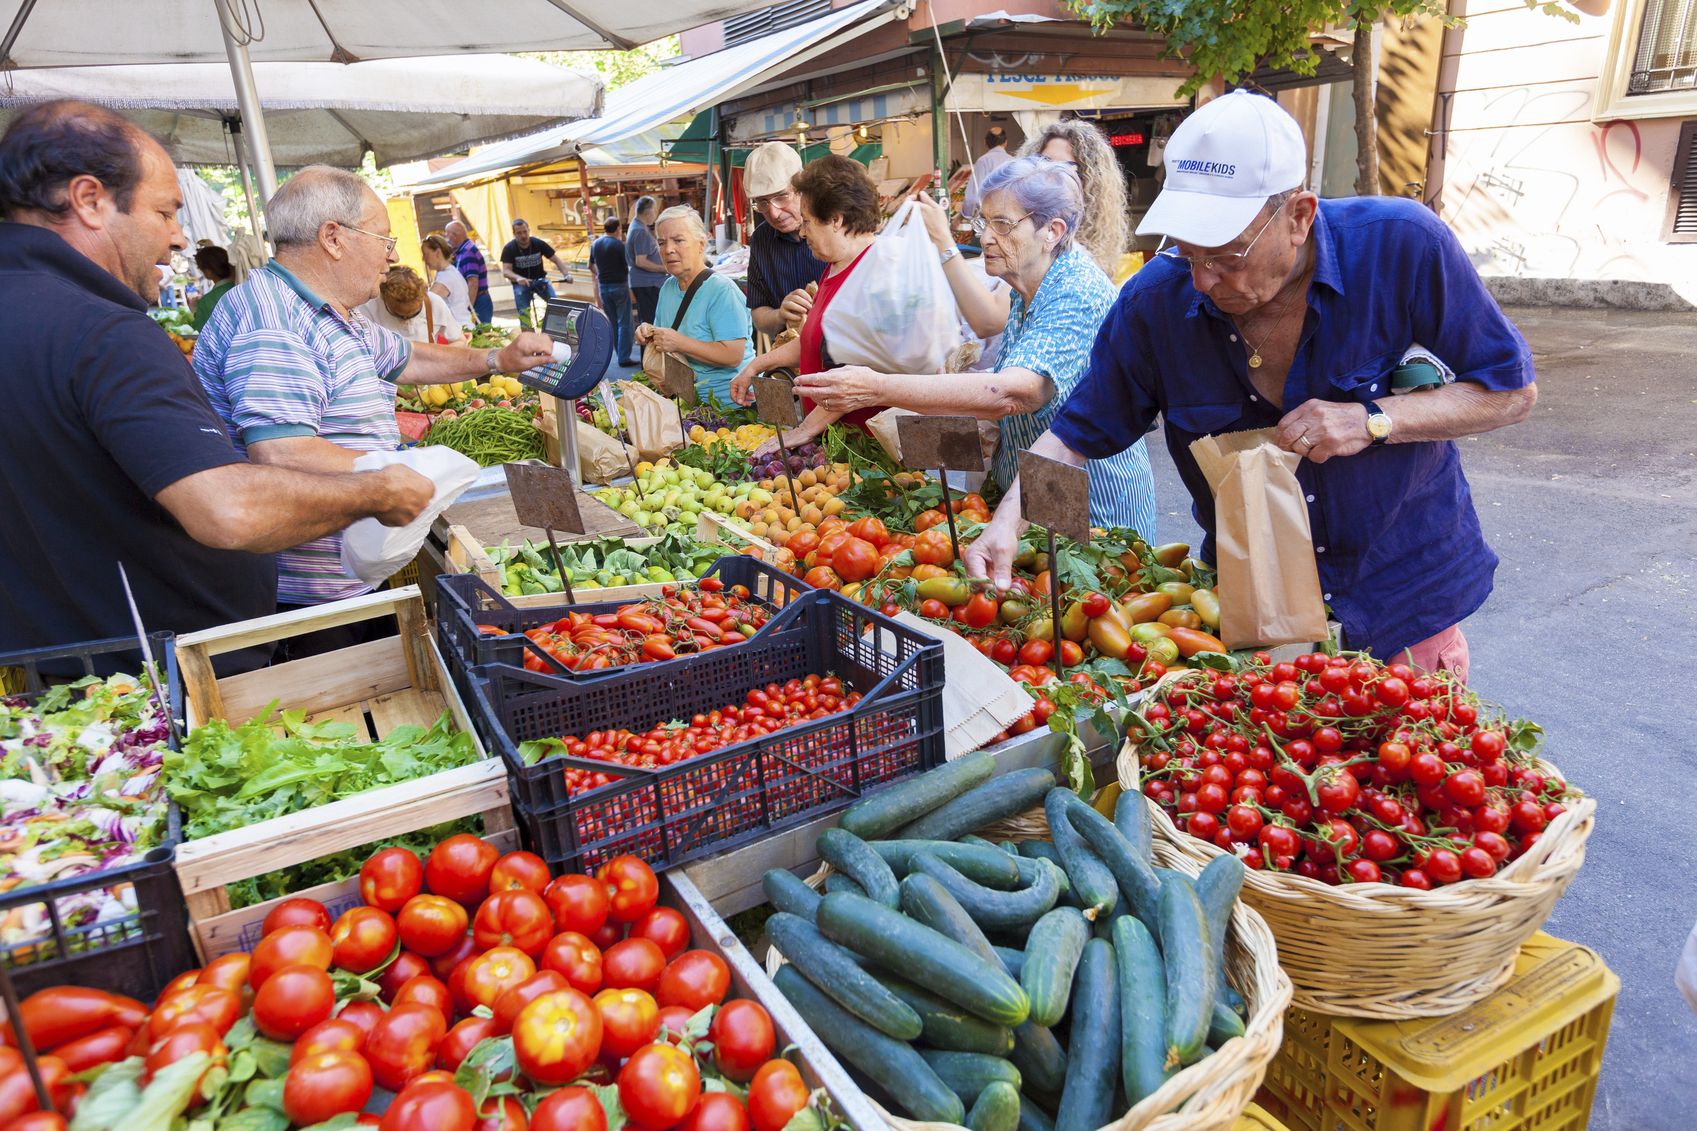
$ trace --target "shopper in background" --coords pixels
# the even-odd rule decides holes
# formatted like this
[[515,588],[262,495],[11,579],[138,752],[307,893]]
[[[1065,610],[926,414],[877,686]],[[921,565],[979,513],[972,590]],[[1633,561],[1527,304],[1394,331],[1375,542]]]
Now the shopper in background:
[[638,325],[655,322],[659,292],[667,277],[653,227],[657,201],[651,196],[638,197],[625,242],[625,250],[629,280],[635,306],[635,320]]
[[545,301],[556,296],[546,276],[546,262],[551,260],[561,273],[565,283],[572,282],[569,269],[551,246],[544,241],[532,238],[528,223],[522,219],[512,221],[513,238],[504,248],[500,256],[502,274],[513,284],[514,300],[520,324],[528,328],[531,324],[531,305],[537,298]]
[[1110,280],[1119,279],[1121,258],[1129,243],[1128,204],[1123,172],[1105,134],[1091,122],[1077,119],[1051,124],[1025,142],[1019,156],[1039,155],[1074,167],[1082,185],[1086,209],[1074,239],[1090,253]]
[[[0,257],[0,331],[9,346],[1,382],[10,410],[0,416],[0,652],[80,643],[126,633],[132,620],[116,568],[123,561],[144,626],[183,634],[274,612],[277,551],[333,532],[364,516],[400,526],[414,519],[432,497],[431,481],[403,467],[356,474],[316,474],[251,464],[235,447],[182,353],[145,312],[158,295],[155,264],[186,243],[176,219],[182,196],[171,160],[154,138],[109,109],[63,100],[17,109],[0,143]],[[268,651],[238,651],[213,660],[220,676],[261,666]]]
[[803,236],[799,199],[791,186],[792,179],[803,170],[800,156],[790,145],[780,142],[767,142],[751,152],[744,167],[743,188],[752,209],[763,217],[748,239],[747,303],[755,329],[772,336],[781,333],[789,322],[801,323],[813,300],[805,288],[821,279],[828,264],[814,256]]
[[475,326],[470,305],[468,286],[465,279],[453,265],[453,248],[444,235],[432,234],[421,242],[421,255],[430,279],[430,291],[444,300],[455,324],[468,330]]
[[[313,471],[348,471],[362,452],[394,451],[400,441],[393,407],[396,384],[442,384],[532,368],[552,360],[552,341],[543,334],[522,333],[504,350],[479,350],[412,341],[374,324],[355,308],[372,297],[398,258],[385,204],[357,175],[322,165],[304,168],[279,188],[266,210],[267,228],[277,247],[275,259],[226,296],[195,347],[194,366],[229,434],[254,462]],[[278,611],[354,596],[370,588],[342,572],[338,533],[293,546],[278,557]],[[361,642],[360,625],[293,639],[285,644],[290,658]]]
[[640,357],[632,360],[630,356],[633,346],[632,307],[624,243],[620,238],[621,221],[615,216],[604,220],[604,235],[593,242],[590,248],[590,269],[599,304],[614,328],[616,364],[625,368],[642,365]]
[[490,324],[493,317],[492,297],[489,292],[486,260],[482,252],[470,238],[466,227],[460,220],[452,220],[445,226],[444,235],[454,251],[454,267],[466,282],[469,305],[479,325]]
[[423,279],[409,266],[398,265],[391,268],[380,285],[378,294],[358,307],[358,311],[378,326],[398,334],[409,341],[455,345],[464,343],[464,334],[444,299],[427,288]]
[[208,246],[196,250],[194,258],[197,267],[213,286],[190,303],[194,313],[190,324],[197,333],[202,329],[219,301],[233,287],[232,276],[233,272],[227,252],[222,247]]
[[1003,129],[998,126],[990,129],[985,136],[986,151],[975,163],[964,193],[961,214],[963,218],[970,218],[976,215],[984,192],[984,186],[989,176],[998,168],[1013,158],[1007,149],[1008,139]]
[[730,383],[753,355],[748,312],[740,289],[727,277],[715,274],[705,264],[707,230],[699,213],[689,207],[675,206],[661,213],[655,227],[660,255],[670,277],[659,292],[655,322],[638,325],[635,335],[638,344],[681,355],[695,369],[697,396],[704,401],[710,393],[722,401],[730,400]]

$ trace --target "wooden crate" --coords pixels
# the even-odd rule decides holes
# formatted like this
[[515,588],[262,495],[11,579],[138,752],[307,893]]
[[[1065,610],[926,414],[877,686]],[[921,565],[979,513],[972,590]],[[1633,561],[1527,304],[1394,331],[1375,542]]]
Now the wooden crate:
[[[378,741],[403,724],[430,726],[447,709],[457,729],[471,736],[480,762],[367,792],[325,805],[179,845],[175,859],[197,946],[208,960],[237,946],[226,885],[378,840],[479,813],[489,834],[513,829],[504,765],[486,754],[427,627],[423,599],[415,585],[179,636],[176,645],[190,729],[216,717],[236,726],[255,718],[275,698],[283,709],[306,711],[309,721],[349,721],[366,741]],[[394,615],[401,634],[219,680],[212,671],[213,656],[314,631]]]

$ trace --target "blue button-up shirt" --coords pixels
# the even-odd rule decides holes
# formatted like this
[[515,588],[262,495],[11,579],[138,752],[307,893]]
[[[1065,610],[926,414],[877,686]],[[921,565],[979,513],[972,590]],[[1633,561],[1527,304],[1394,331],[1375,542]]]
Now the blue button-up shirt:
[[763,219],[749,238],[749,263],[747,275],[747,307],[751,310],[763,307],[778,308],[789,293],[821,280],[828,264],[814,257],[799,233],[793,236],[784,235]]
[[[1530,348],[1492,299],[1455,236],[1433,213],[1412,201],[1392,197],[1321,201],[1312,232],[1315,261],[1302,332],[1281,399],[1289,410],[1311,399],[1358,403],[1390,396],[1389,376],[1410,344],[1422,344],[1448,363],[1460,379],[1497,391],[1522,388],[1535,380]],[[1303,461],[1297,475],[1306,496],[1320,578],[1351,645],[1386,658],[1463,620],[1487,599],[1498,559],[1484,540],[1454,442],[1389,443],[1320,464]],[[1201,436],[1275,426],[1286,411],[1265,401],[1249,379],[1246,350],[1229,318],[1193,286],[1185,264],[1158,257],[1129,280],[1095,340],[1089,371],[1050,427],[1073,450],[1098,459],[1126,449],[1162,414],[1169,451],[1193,499],[1193,514],[1206,533],[1202,555],[1213,561],[1214,506],[1210,490],[1188,447]]]

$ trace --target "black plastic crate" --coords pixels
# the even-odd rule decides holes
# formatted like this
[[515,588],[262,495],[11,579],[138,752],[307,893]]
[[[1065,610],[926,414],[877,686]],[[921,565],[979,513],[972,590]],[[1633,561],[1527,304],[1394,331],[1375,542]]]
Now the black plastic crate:
[[[783,610],[748,644],[659,664],[630,667],[608,678],[579,683],[496,664],[471,672],[472,712],[485,717],[491,745],[507,762],[512,799],[529,847],[558,869],[587,872],[614,855],[632,854],[661,869],[766,836],[849,804],[871,788],[939,766],[944,758],[942,644],[831,591],[811,589]],[[847,711],[655,770],[559,755],[524,766],[516,748],[524,741],[622,728],[640,733],[658,724],[742,702],[748,690],[810,674],[833,674],[864,698]],[[621,779],[578,796],[569,796],[563,770],[588,768]]]
[[[527,655],[542,659],[551,674],[576,681],[601,679],[625,669],[609,668],[586,673],[566,670],[522,633],[558,620],[572,612],[594,614],[613,612],[632,601],[563,603],[535,608],[515,607],[475,574],[444,574],[437,578],[436,617],[441,650],[455,673],[494,663],[522,667]],[[754,602],[775,612],[812,588],[793,576],[747,555],[728,554],[715,561],[702,576],[717,577],[727,589],[738,584],[747,587]],[[482,634],[480,624],[500,628],[505,635]],[[578,590],[581,596],[592,596],[597,590]]]
[[[70,984],[101,989],[151,1001],[171,979],[196,965],[186,909],[173,861],[176,844],[181,841],[180,814],[174,802],[169,806],[166,843],[149,851],[141,861],[0,894],[0,917],[16,909],[41,907],[51,929],[48,937],[0,949],[0,965],[5,965],[21,997],[51,986]],[[95,656],[121,652],[140,653],[134,636],[65,647],[0,655],[0,667],[23,667],[27,686],[20,696],[34,703],[46,692],[39,668],[63,666],[52,661],[77,661],[85,674],[95,674]],[[67,925],[61,904],[66,898],[126,883],[133,884],[136,910],[128,916],[80,926]],[[181,723],[181,695],[173,634],[159,631],[148,638],[156,662],[165,669],[167,710]]]

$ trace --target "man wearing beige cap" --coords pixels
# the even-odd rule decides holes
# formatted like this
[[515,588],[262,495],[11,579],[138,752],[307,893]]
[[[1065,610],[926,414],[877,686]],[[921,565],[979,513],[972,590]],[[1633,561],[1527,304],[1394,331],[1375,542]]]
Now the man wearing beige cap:
[[750,204],[763,220],[749,238],[750,255],[747,282],[747,301],[755,328],[772,335],[784,330],[788,321],[801,322],[812,302],[805,288],[821,278],[828,264],[813,257],[802,236],[801,200],[791,187],[791,178],[803,169],[798,152],[783,142],[768,142],[751,151],[744,166],[743,187]]
[[[1165,148],[1165,186],[1137,230],[1176,242],[1129,280],[1096,336],[1088,370],[1031,451],[1078,466],[1125,450],[1160,416],[1169,448],[1205,534],[1199,556],[1212,562],[1215,515],[1211,491],[1188,448],[1202,436],[1273,427],[1278,445],[1303,457],[1297,476],[1306,499],[1323,595],[1344,627],[1346,646],[1466,678],[1469,651],[1458,625],[1488,598],[1497,559],[1483,537],[1453,440],[1524,420],[1537,397],[1531,351],[1491,298],[1456,236],[1429,210],[1410,199],[1378,197],[1320,200],[1305,188],[1305,145],[1294,119],[1269,98],[1239,90],[1203,105],[1176,129]],[[1006,588],[1021,520],[1017,481],[986,532],[965,554],[968,571]],[[1455,380],[1431,391],[1393,397],[1390,374],[1416,342],[1447,362]]]

